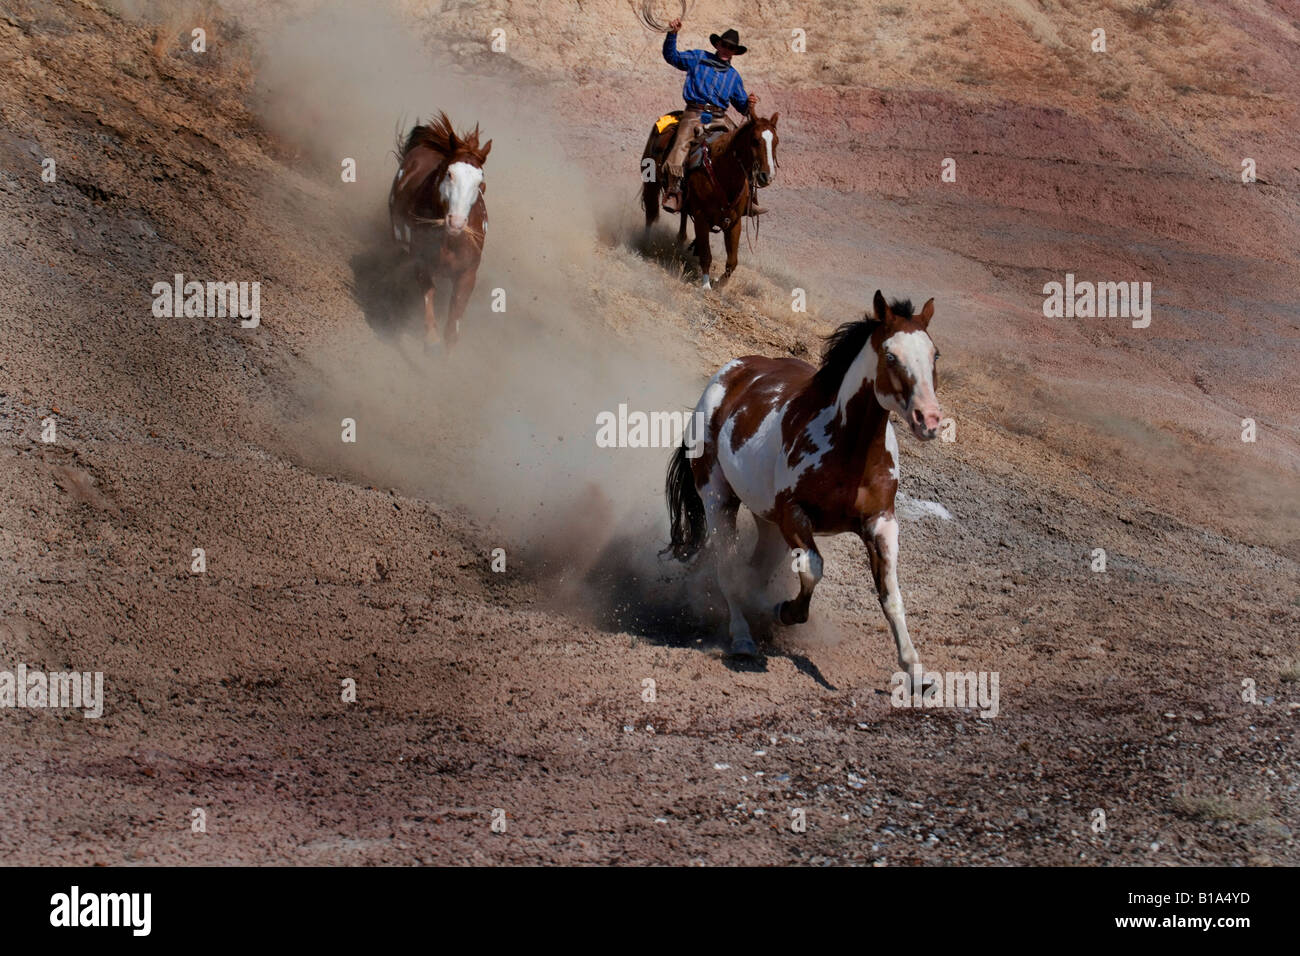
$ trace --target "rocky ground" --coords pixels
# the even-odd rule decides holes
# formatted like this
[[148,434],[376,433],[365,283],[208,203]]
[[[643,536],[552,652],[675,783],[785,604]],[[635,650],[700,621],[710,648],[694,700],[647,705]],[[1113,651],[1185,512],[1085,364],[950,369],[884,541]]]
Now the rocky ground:
[[[707,294],[666,235],[640,236],[635,169],[648,122],[675,104],[677,82],[624,4],[400,4],[390,12],[328,4],[115,5],[59,0],[0,1],[0,435],[0,667],[104,672],[105,714],[0,710],[0,849],[12,863],[732,863],[1293,864],[1300,863],[1295,729],[1300,632],[1297,385],[1300,8],[1293,4],[797,4],[777,12],[725,0],[692,12],[686,42],[733,23],[747,40],[746,82],[781,119],[780,169],[761,231],[729,287]],[[689,408],[712,368],[741,353],[815,355],[821,336],[861,311],[877,286],[892,296],[935,297],[943,399],[957,441],[903,444],[902,582],[911,626],[927,670],[998,672],[999,714],[891,707],[893,649],[856,540],[834,538],[809,625],[775,633],[765,659],[744,665],[724,657],[709,575],[661,563],[663,451],[596,448],[597,411]],[[381,225],[397,127],[440,107],[490,136],[487,252],[461,348],[430,356],[367,295],[390,280]],[[1064,276],[1154,283],[1152,324],[1043,318],[1042,286]],[[153,317],[150,288],[175,275],[262,283],[262,323]],[[185,47],[194,24],[209,31],[206,53]],[[1094,27],[1107,29],[1107,55],[1089,52]],[[1258,182],[1241,183],[1242,158],[1257,160]],[[794,28],[807,30],[806,52],[787,51]],[[340,442],[342,418],[357,422],[357,443]],[[341,181],[342,159],[357,159],[358,182]],[[1257,421],[1258,441],[1241,442],[1242,418]]]

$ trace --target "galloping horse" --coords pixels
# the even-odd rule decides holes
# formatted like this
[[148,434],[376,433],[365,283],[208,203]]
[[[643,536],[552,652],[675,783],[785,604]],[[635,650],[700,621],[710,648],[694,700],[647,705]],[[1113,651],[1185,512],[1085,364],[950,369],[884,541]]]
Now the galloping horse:
[[445,113],[440,112],[437,120],[413,128],[403,144],[399,140],[400,166],[390,191],[389,208],[394,237],[414,259],[417,279],[424,290],[426,341],[430,347],[438,341],[439,332],[434,310],[435,279],[451,278],[453,284],[444,336],[449,349],[458,340],[460,321],[474,287],[487,227],[483,166],[493,141],[480,145],[478,125],[467,135],[457,135]]
[[[936,436],[942,415],[935,389],[936,349],[926,330],[933,313],[933,298],[915,316],[910,302],[887,303],[879,290],[873,301],[874,315],[843,325],[828,339],[819,369],[794,358],[743,357],[727,363],[710,379],[695,410],[693,429],[670,462],[666,485],[673,556],[686,562],[708,542],[717,552],[718,580],[729,607],[731,654],[746,656],[758,653],[744,614],[741,588],[766,585],[778,565],[794,563],[800,582],[799,596],[776,605],[775,617],[783,625],[806,622],[812,593],[824,567],[813,535],[855,532],[866,544],[878,597],[894,637],[900,664],[913,676],[920,672],[919,658],[908,633],[897,575],[899,525],[893,510],[899,471],[899,448],[888,416],[895,411],[922,441]],[[759,536],[748,567],[758,581],[744,581],[744,570],[736,566],[738,506],[743,502],[754,515]]]
[[[767,186],[774,178],[779,137],[776,130],[779,112],[768,119],[752,115],[739,127],[708,142],[701,152],[701,165],[686,172],[678,242],[684,242],[688,215],[694,224],[694,247],[703,275],[702,288],[712,289],[710,273],[712,259],[708,235],[715,229],[723,231],[727,256],[726,268],[718,283],[730,278],[737,264],[743,217],[757,188]],[[643,153],[643,162],[650,158],[654,163],[655,179],[642,185],[642,197],[648,229],[658,219],[663,159],[672,140],[673,129],[670,125],[662,132],[653,126]]]

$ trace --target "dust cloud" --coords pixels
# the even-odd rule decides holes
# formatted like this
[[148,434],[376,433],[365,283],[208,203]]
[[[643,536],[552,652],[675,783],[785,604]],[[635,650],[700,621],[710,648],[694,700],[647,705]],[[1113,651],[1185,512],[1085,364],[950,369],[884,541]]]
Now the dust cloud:
[[[285,429],[298,440],[297,454],[312,467],[463,510],[483,524],[482,553],[504,547],[512,565],[556,583],[555,593],[610,621],[656,627],[683,607],[682,574],[657,556],[667,539],[661,489],[670,449],[601,448],[596,445],[597,414],[619,410],[688,411],[703,385],[666,342],[648,340],[623,322],[646,289],[621,287],[628,270],[611,268],[620,253],[597,240],[612,199],[595,195],[555,134],[563,125],[531,103],[517,76],[467,76],[433,59],[419,40],[377,10],[324,6],[266,35],[259,56],[258,90],[265,122],[328,175],[336,176],[340,157],[354,157],[360,172],[349,211],[358,234],[349,283],[367,322],[349,342],[315,342],[298,385],[303,413]],[[441,109],[463,130],[477,125],[494,146],[484,168],[489,222],[477,285],[454,352],[424,348],[422,313],[407,261],[395,255],[387,224],[386,193],[396,168],[395,137]],[[345,416],[357,422],[357,444],[342,444],[338,425]],[[505,296],[505,312],[491,311],[494,289]]]

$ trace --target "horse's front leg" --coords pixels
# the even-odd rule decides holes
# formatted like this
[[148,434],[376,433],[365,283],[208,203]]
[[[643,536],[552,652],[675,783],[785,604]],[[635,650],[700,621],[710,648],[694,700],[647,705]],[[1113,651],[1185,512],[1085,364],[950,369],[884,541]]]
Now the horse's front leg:
[[434,307],[435,287],[430,283],[423,297],[425,316],[426,342],[426,348],[431,348],[437,344],[440,338]]
[[861,534],[869,552],[878,598],[894,637],[900,666],[919,684],[921,665],[908,631],[897,575],[899,524],[891,511],[873,519]]
[[426,349],[432,348],[440,339],[434,306],[435,286],[433,275],[421,268],[416,273],[417,280],[425,290],[423,300],[425,319]]
[[695,232],[695,250],[703,277],[702,288],[707,290],[712,288],[710,272],[712,260],[709,238],[709,226],[701,216],[694,216],[693,221]]
[[778,524],[786,543],[792,554],[796,554],[795,563],[800,582],[800,592],[794,599],[781,602],[775,609],[776,620],[784,626],[807,622],[812,593],[823,575],[823,560],[816,546],[811,522],[798,505],[790,505],[778,518]]
[[446,331],[447,347],[451,348],[458,341],[460,328],[460,320],[466,309],[468,301],[476,282],[476,267],[472,267],[457,274],[454,282],[449,311],[449,316]]
[[778,526],[774,523],[756,515],[754,517],[758,535],[749,562],[749,568],[753,575],[753,585],[761,596],[766,590],[771,579],[777,568],[788,564],[791,559],[782,534]]
[[738,263],[738,253],[743,220],[743,215],[737,215],[734,222],[724,232],[726,252],[726,268],[718,283],[721,284],[730,278]]
[[685,243],[687,228],[687,213],[683,210],[679,215],[680,220],[677,241],[679,247]]

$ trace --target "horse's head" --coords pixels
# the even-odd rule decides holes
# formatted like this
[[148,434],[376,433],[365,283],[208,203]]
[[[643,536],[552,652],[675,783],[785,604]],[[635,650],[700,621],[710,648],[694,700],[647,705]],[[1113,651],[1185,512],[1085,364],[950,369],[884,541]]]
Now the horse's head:
[[491,140],[480,146],[478,140],[478,126],[466,138],[452,135],[444,171],[439,184],[439,195],[446,209],[446,228],[448,233],[455,235],[463,231],[468,224],[471,211],[478,198],[485,190],[483,166],[492,146]]
[[883,408],[896,412],[918,439],[927,440],[936,437],[943,414],[936,393],[936,360],[939,354],[927,330],[934,308],[933,297],[925,303],[919,315],[914,315],[910,301],[887,303],[880,290],[876,290],[873,302],[876,327],[869,341],[876,354],[874,389],[877,400]]
[[778,111],[769,118],[763,118],[756,115],[751,117],[754,139],[752,177],[759,187],[766,187],[774,180],[777,163],[776,158],[776,149],[780,139],[777,131]]

